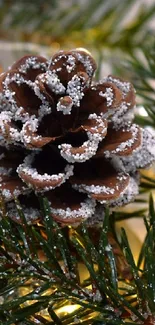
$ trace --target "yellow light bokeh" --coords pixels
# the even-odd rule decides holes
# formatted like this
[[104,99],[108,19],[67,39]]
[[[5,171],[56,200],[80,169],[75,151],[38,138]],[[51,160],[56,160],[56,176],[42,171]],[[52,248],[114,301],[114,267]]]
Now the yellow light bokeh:
[[58,309],[57,312],[56,312],[59,317],[63,316],[61,315],[65,316],[65,315],[73,313],[74,311],[79,309],[81,306],[76,304],[74,305],[69,304],[67,305],[66,305]]

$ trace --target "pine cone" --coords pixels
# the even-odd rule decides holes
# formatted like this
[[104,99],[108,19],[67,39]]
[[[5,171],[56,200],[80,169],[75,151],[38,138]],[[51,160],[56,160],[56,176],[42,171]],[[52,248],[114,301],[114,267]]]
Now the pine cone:
[[96,222],[97,218],[97,211],[101,211],[101,207],[122,205],[128,203],[138,192],[137,169],[147,166],[155,159],[155,140],[147,131],[132,123],[133,111],[135,104],[135,92],[133,86],[128,82],[109,76],[98,82],[93,82],[93,76],[96,69],[96,64],[93,58],[86,50],[80,49],[69,51],[60,51],[49,60],[39,56],[25,56],[15,63],[7,72],[0,75],[0,165],[1,191],[4,198],[8,203],[10,214],[12,213],[14,196],[19,196],[26,210],[26,214],[30,215],[32,211],[37,218],[39,214],[37,199],[33,199],[31,192],[40,193],[49,200],[52,215],[55,219],[64,224],[73,224],[78,223],[85,219],[90,218]]

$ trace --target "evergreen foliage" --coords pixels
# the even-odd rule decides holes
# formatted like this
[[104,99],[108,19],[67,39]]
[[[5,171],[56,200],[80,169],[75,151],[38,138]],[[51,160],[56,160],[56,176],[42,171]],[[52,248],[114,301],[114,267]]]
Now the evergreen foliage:
[[[0,294],[1,298],[0,313],[3,325],[20,324],[72,324],[76,323],[91,324],[100,324],[101,320],[105,324],[122,324],[122,318],[124,324],[131,324],[134,319],[137,323],[144,322],[146,315],[154,315],[155,283],[155,261],[154,257],[155,251],[155,212],[151,195],[149,206],[149,216],[145,221],[147,232],[146,238],[142,247],[137,265],[136,265],[125,231],[122,230],[121,248],[116,238],[115,225],[117,218],[114,213],[109,216],[108,210],[99,233],[99,240],[94,242],[93,231],[83,224],[77,229],[61,229],[56,222],[51,219],[47,202],[43,199],[44,220],[42,226],[28,226],[18,202],[17,207],[21,220],[21,224],[16,224],[3,215],[1,221],[0,236],[2,244],[0,256],[1,262],[0,273],[1,283]],[[57,310],[66,304],[79,304],[79,309],[60,317]],[[89,272],[88,278],[81,282],[78,265],[79,256]],[[121,272],[117,265],[118,255],[123,266]],[[39,250],[44,253],[44,258],[40,259],[38,255]],[[112,234],[113,242],[109,240],[109,233]],[[143,260],[144,268],[140,268]],[[24,286],[28,292],[24,294]],[[44,317],[49,313],[49,318]]]

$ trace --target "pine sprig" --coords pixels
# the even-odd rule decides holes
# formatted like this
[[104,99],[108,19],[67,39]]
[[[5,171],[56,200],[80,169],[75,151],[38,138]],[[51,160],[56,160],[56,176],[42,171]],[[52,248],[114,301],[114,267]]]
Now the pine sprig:
[[[149,220],[147,217],[147,234],[145,242],[140,253],[138,264],[135,264],[134,258],[124,230],[122,234],[122,257],[130,267],[131,276],[129,280],[123,279],[117,266],[117,254],[114,246],[119,245],[118,241],[113,247],[109,235],[112,231],[109,213],[107,212],[104,219],[102,229],[98,230],[98,241],[94,240],[90,229],[84,223],[77,229],[61,229],[57,223],[50,216],[47,201],[43,200],[42,204],[44,213],[44,235],[38,225],[31,227],[26,221],[18,202],[17,208],[21,219],[21,224],[16,224],[5,215],[1,218],[0,237],[1,241],[0,262],[0,278],[1,282],[0,293],[1,300],[0,313],[3,325],[20,324],[53,324],[65,325],[77,323],[90,324],[112,324],[116,325],[122,323],[131,324],[134,318],[137,323],[144,323],[144,314],[154,313],[155,281],[155,255],[155,214],[152,197],[150,198],[149,209]],[[79,260],[82,260],[89,273],[88,277],[84,282],[80,280]],[[72,312],[60,315],[59,309],[68,305],[79,305]],[[144,261],[144,270],[140,269],[141,261]],[[118,217],[113,214],[114,225]],[[40,250],[42,254],[42,260],[39,255]],[[112,240],[116,240],[115,233]]]

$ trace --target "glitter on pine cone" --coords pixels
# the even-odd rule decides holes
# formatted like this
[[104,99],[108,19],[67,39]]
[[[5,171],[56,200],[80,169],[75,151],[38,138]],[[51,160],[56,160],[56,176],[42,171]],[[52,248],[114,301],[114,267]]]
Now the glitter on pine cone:
[[135,106],[135,92],[133,86],[128,82],[112,76],[108,76],[97,82],[94,79],[96,64],[90,53],[83,49],[76,49],[69,51],[61,51],[57,53],[49,60],[39,56],[25,56],[15,63],[4,73],[0,74],[0,162],[1,192],[7,204],[9,211],[9,215],[15,218],[14,197],[19,197],[27,215],[32,214],[32,220],[35,213],[37,219],[39,215],[39,207],[35,200],[30,198],[39,193],[48,199],[52,217],[62,224],[76,224],[86,219],[95,223],[101,219],[101,213],[96,213],[107,205],[111,207],[123,205],[131,201],[138,192],[138,183],[137,170],[150,165],[155,158],[155,140],[149,132],[132,123],[133,115],[133,110]]

